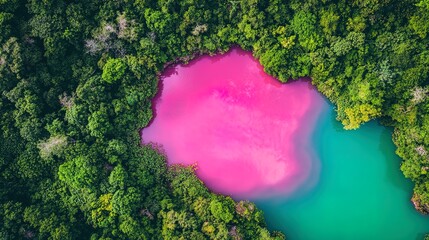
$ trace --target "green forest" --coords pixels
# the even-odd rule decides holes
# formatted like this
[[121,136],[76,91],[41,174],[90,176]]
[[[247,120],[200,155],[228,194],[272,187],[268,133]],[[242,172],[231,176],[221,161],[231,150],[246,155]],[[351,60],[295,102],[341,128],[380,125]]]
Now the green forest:
[[153,116],[151,101],[159,89],[158,78],[165,67],[178,62],[186,63],[198,55],[224,53],[234,45],[251,51],[264,67],[265,71],[283,82],[303,76],[311,76],[313,85],[336,106],[337,118],[347,129],[356,129],[369,120],[378,118],[383,124],[394,128],[393,140],[397,148],[396,152],[402,159],[401,170],[415,185],[412,200],[417,210],[429,214],[429,0],[288,0],[103,0],[0,0],[0,239],[284,239],[287,234],[268,230],[262,212],[249,201],[236,202],[229,197],[211,193],[195,175],[193,166],[167,166],[165,155],[157,145],[140,145],[139,129],[148,125]]

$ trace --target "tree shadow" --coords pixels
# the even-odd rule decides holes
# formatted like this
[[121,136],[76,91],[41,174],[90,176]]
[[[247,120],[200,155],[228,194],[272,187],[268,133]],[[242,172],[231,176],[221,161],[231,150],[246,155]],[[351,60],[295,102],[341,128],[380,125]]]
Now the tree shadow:
[[385,127],[381,125],[377,122],[377,127],[382,127],[383,129],[380,135],[379,148],[380,149],[384,159],[379,159],[385,161],[386,161],[386,173],[385,175],[388,182],[392,183],[395,187],[399,188],[411,196],[412,188],[412,184],[410,180],[405,178],[404,174],[400,171],[400,167],[401,159],[394,152],[396,147],[393,143],[392,138],[393,130],[389,127]]

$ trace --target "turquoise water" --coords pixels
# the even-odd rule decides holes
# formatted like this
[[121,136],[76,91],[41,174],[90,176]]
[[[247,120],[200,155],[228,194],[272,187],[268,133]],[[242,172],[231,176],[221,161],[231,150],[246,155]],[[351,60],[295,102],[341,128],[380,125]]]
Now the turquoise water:
[[345,131],[340,123],[336,121],[333,107],[305,80],[282,84],[264,72],[263,68],[250,52],[235,48],[226,54],[200,57],[188,65],[178,65],[165,72],[162,78],[163,83],[162,94],[156,101],[156,117],[151,125],[142,131],[143,142],[156,142],[162,144],[167,154],[169,163],[198,164],[197,174],[212,191],[230,196],[237,200],[246,199],[254,200],[263,211],[270,230],[282,230],[290,240],[395,239],[406,240],[423,239],[424,234],[429,232],[429,217],[420,214],[414,209],[410,200],[412,193],[412,183],[403,176],[399,169],[401,160],[395,155],[395,148],[391,139],[392,130],[372,121],[353,131]]
[[288,239],[295,240],[328,239],[332,240],[341,239],[423,239],[425,233],[429,233],[429,217],[420,214],[414,209],[410,200],[412,193],[412,183],[402,175],[399,169],[401,160],[394,154],[395,148],[391,139],[392,130],[382,126],[375,121],[370,122],[353,131],[343,130],[341,124],[335,120],[335,113],[331,105],[326,102],[324,107],[326,109],[319,118],[313,137],[313,144],[317,154],[320,158],[320,178],[315,186],[305,192],[298,192],[285,198],[279,197],[268,199],[252,199],[264,211],[266,220],[271,229],[284,231]]

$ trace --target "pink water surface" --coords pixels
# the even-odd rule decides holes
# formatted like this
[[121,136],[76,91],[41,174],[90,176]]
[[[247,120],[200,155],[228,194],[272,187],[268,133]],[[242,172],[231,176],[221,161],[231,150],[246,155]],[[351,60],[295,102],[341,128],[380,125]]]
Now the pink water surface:
[[314,171],[318,166],[310,147],[309,139],[323,100],[307,79],[283,84],[264,72],[263,68],[251,54],[236,47],[226,54],[214,56],[203,56],[192,61],[187,65],[180,65],[167,69],[162,76],[161,93],[155,100],[155,117],[152,123],[142,131],[142,139],[144,143],[154,142],[162,145],[168,157],[168,164],[197,164],[197,174],[211,190],[239,198],[248,198],[266,192],[283,194],[291,192],[301,185],[319,171]]

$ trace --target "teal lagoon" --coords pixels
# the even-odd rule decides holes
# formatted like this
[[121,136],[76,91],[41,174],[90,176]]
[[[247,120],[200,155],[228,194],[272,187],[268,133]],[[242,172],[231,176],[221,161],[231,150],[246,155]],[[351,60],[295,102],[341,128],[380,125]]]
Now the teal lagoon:
[[425,234],[429,232],[429,217],[421,214],[415,210],[410,199],[412,195],[412,182],[405,178],[399,168],[401,160],[395,153],[395,147],[392,141],[392,129],[385,127],[374,121],[364,124],[357,130],[344,130],[339,122],[335,120],[335,112],[331,104],[325,100],[324,109],[318,119],[311,140],[315,154],[320,162],[320,172],[313,173],[318,179],[313,186],[286,196],[279,196],[267,198],[260,196],[252,199],[264,212],[268,226],[273,230],[280,230],[286,233],[287,239],[296,240],[328,239],[332,240],[347,239],[391,239],[406,240],[423,239]]
[[252,200],[263,210],[269,229],[280,230],[291,240],[390,239],[407,240],[422,239],[429,230],[429,217],[422,215],[415,210],[410,200],[412,193],[412,183],[403,176],[399,168],[401,161],[395,154],[395,147],[391,140],[392,130],[372,121],[361,126],[358,130],[346,131],[335,118],[336,114],[332,105],[312,86],[309,79],[282,84],[264,72],[263,68],[251,53],[235,48],[223,55],[199,57],[187,65],[174,66],[162,75],[162,92],[155,102],[156,116],[150,126],[141,131],[143,142],[156,142],[162,144],[168,157],[168,164],[197,164],[197,176],[214,192],[231,196],[237,200]]

